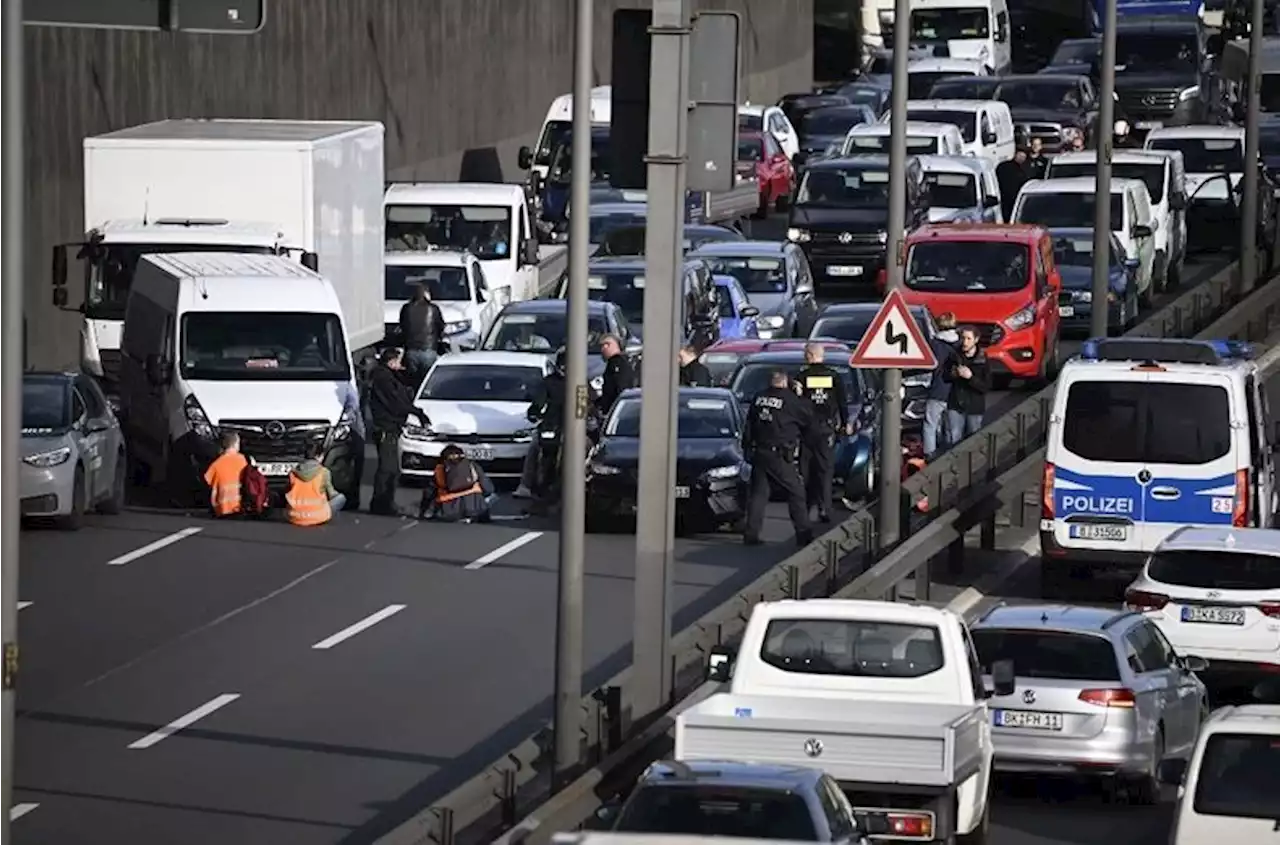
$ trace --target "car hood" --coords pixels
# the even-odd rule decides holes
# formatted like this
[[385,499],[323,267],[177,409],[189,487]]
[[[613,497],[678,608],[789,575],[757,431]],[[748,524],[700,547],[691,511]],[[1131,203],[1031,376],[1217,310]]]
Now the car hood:
[[477,402],[419,399],[414,403],[428,417],[433,431],[444,434],[467,435],[476,434],[499,435],[510,435],[532,426],[527,417],[529,402]]
[[332,425],[337,422],[347,404],[359,405],[359,398],[351,384],[344,381],[231,381],[197,380],[186,383],[212,423],[217,426],[224,420],[323,420]]
[[[737,464],[743,460],[741,446],[735,438],[690,438],[678,440],[676,446],[677,463],[687,466],[703,466],[707,468]],[[640,438],[618,437],[605,437],[600,442],[594,454],[594,461],[625,469],[637,467],[640,459]]]
[[874,208],[825,207],[798,205],[793,207],[790,222],[790,226],[830,232],[837,231],[874,232],[885,230],[888,222],[888,210]]
[[51,451],[71,445],[71,440],[65,433],[53,434],[42,434],[36,435],[22,435],[19,455],[23,458]]

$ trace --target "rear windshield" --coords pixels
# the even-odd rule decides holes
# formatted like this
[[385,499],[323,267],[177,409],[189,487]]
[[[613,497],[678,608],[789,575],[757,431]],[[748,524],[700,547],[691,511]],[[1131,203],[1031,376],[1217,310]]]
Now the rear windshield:
[[810,619],[780,620],[770,622],[760,656],[762,661],[778,669],[796,674],[909,678],[920,677],[940,670],[944,664],[939,630],[932,626],[862,621]]
[[[1157,203],[1162,202],[1164,191],[1164,165],[1160,163],[1145,164],[1135,163],[1112,163],[1112,178],[1126,178],[1140,180],[1146,185],[1152,202]],[[1050,178],[1092,177],[1096,175],[1096,163],[1051,164],[1049,170]]]
[[1229,398],[1225,388],[1213,385],[1195,384],[1090,381],[1080,381],[1070,385],[1063,425],[1062,444],[1067,451],[1086,460],[1097,461],[1191,465],[1204,464],[1226,456],[1232,446]]
[[[1015,213],[1015,222],[1040,225],[1049,228],[1093,228],[1095,211],[1095,195],[1071,192],[1027,193]],[[1122,194],[1112,193],[1110,217],[1112,231],[1124,231],[1124,210]]]
[[1198,814],[1280,820],[1280,739],[1274,735],[1219,733],[1208,738],[1200,767],[1194,799],[1194,809]]
[[803,797],[790,791],[738,788],[698,784],[694,785],[642,785],[626,804],[615,826],[614,831],[634,833],[674,834],[779,840],[818,841],[817,831],[811,814]]
[[1162,583],[1196,588],[1224,590],[1280,590],[1280,558],[1243,552],[1195,551],[1160,551],[1152,557],[1148,565],[1148,573],[1151,578]]
[[1013,660],[1015,675],[1024,678],[1064,680],[1119,681],[1120,676],[1114,649],[1108,640],[1090,635],[1065,632],[1029,630],[976,629],[972,633],[983,672],[990,675],[992,663],[1002,660]]

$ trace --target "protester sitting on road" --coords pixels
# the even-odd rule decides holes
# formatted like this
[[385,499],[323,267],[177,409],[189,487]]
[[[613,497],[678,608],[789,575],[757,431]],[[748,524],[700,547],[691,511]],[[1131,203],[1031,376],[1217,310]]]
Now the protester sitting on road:
[[464,451],[454,443],[444,448],[423,496],[419,510],[419,519],[433,518],[448,521],[471,521],[488,522],[490,518],[490,505],[495,496],[494,487],[482,468],[466,456]]
[[240,451],[240,438],[236,432],[224,432],[220,439],[221,454],[213,461],[205,472],[204,479],[210,488],[210,504],[213,515],[218,518],[235,516],[242,512],[241,476],[249,461]]
[[342,510],[346,504],[346,497],[334,488],[330,472],[321,462],[323,455],[323,445],[318,443],[309,447],[305,458],[292,471],[289,477],[290,487],[285,497],[287,505],[287,518],[291,524],[304,527],[320,525],[330,521],[334,512]]

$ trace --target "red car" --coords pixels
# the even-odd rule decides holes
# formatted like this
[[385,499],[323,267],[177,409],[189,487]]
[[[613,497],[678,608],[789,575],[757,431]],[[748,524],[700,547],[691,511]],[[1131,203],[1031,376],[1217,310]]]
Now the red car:
[[748,177],[754,175],[759,184],[759,217],[764,218],[771,209],[784,210],[794,194],[796,179],[795,169],[772,135],[759,133],[744,133],[739,136],[738,149],[739,174]]
[[[710,370],[714,383],[718,386],[727,386],[741,360],[755,353],[767,351],[785,351],[802,350],[810,341],[806,339],[766,339],[751,338],[743,339],[721,340],[708,347],[698,359]],[[849,354],[850,350],[848,345],[833,341],[823,341],[822,345],[830,353]]]

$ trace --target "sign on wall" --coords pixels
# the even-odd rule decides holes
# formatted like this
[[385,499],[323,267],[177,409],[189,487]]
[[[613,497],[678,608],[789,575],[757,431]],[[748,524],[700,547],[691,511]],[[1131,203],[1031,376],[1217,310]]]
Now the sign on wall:
[[265,20],[267,0],[39,0],[24,4],[24,22],[31,25],[220,33],[225,34],[257,32]]

